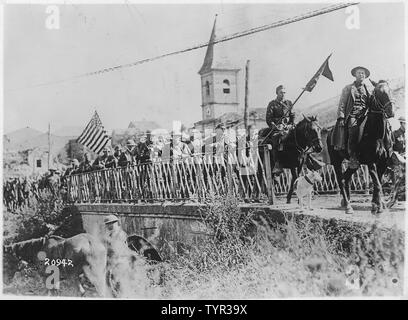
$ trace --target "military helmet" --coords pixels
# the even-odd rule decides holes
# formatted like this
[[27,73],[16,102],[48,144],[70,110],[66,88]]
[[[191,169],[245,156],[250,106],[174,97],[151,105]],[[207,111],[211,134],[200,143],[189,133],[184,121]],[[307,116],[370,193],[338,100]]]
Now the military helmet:
[[72,164],[79,165],[79,161],[76,159],[72,159],[71,162]]
[[401,116],[398,118],[399,122],[404,122],[405,123],[406,122],[405,117],[406,116]]
[[105,225],[110,224],[116,222],[120,221],[119,220],[117,216],[112,214],[104,218],[104,223]]
[[275,90],[275,91],[277,95],[279,91],[283,89],[285,89],[284,85],[280,85],[278,86],[277,86]]

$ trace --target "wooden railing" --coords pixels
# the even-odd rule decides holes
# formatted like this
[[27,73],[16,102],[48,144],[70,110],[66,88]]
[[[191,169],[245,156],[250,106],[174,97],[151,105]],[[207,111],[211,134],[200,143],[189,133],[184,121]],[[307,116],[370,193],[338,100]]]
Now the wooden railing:
[[[273,204],[275,195],[284,195],[290,190],[291,172],[285,169],[284,173],[276,180],[272,180],[270,164],[270,149],[265,145],[262,157],[256,149],[248,154],[237,152],[229,154],[214,155],[202,154],[182,159],[174,159],[167,161],[157,161],[150,163],[110,169],[106,169],[69,176],[67,180],[68,200],[75,203],[114,202],[162,201],[166,200],[183,201],[189,200],[202,201],[211,196],[223,196],[231,194],[243,201],[264,201]],[[320,170],[323,181],[314,185],[316,193],[331,193],[338,192],[338,185],[333,167],[327,164]],[[368,193],[370,183],[367,168],[363,165],[352,178],[351,191]]]

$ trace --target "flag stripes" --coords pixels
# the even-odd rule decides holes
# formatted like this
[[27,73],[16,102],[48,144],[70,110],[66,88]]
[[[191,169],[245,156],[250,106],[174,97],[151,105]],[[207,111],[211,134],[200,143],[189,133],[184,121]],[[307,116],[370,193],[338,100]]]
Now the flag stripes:
[[81,135],[78,137],[77,141],[87,147],[91,150],[96,153],[100,153],[105,146],[109,142],[110,138],[107,134],[106,130],[104,128],[97,112],[95,112],[89,123],[87,125]]

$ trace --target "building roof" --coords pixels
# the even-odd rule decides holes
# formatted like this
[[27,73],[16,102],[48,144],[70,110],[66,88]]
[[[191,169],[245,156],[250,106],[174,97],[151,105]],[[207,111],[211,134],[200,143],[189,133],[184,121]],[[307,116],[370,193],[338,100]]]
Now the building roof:
[[[198,73],[201,75],[209,72],[214,69],[233,70],[240,70],[235,66],[233,66],[228,58],[228,54],[224,54],[220,47],[217,43],[213,43],[218,40],[216,36],[216,25],[217,17],[216,15],[214,22],[206,53],[203,64]],[[216,44],[218,46],[215,48]]]
[[[219,117],[215,118],[207,119],[199,121],[195,123],[195,126],[203,125],[212,123],[212,124],[216,125],[220,123],[229,124],[237,123],[243,120],[243,114],[234,112],[227,112],[229,113],[225,113]],[[265,121],[266,117],[266,108],[260,107],[262,108],[259,107],[255,108],[249,108],[248,113],[248,120],[261,120]],[[266,122],[265,125],[266,127]]]
[[141,121],[131,121],[129,124],[128,129],[137,129],[144,132],[148,130],[152,130],[160,128],[158,124],[156,122],[152,121],[147,121],[143,120]]

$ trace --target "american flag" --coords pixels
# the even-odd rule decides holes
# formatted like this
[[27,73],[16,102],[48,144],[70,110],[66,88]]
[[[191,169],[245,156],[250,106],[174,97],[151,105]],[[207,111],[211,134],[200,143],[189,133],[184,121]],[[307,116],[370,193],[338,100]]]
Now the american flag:
[[88,124],[80,136],[78,137],[77,142],[87,147],[94,152],[98,154],[101,152],[108,142],[109,142],[110,138],[107,134],[106,130],[104,128],[97,112],[96,111]]

